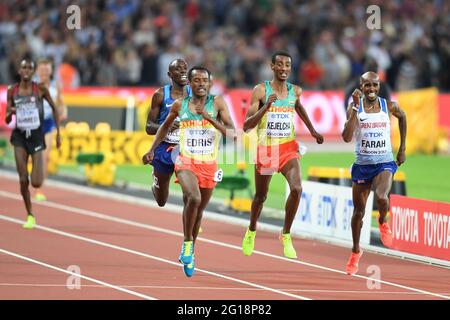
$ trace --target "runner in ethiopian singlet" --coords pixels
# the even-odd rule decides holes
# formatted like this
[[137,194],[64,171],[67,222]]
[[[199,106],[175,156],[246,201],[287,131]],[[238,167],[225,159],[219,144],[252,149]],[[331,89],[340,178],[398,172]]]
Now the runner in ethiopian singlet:
[[[285,99],[278,99],[273,103],[269,109],[264,115],[257,127],[258,140],[257,165],[257,170],[261,172],[261,169],[267,169],[275,171],[279,171],[291,159],[299,157],[298,152],[298,146],[295,140],[294,118],[296,98],[294,87],[291,83],[286,83],[288,93]],[[265,81],[265,102],[273,92],[270,81]]]

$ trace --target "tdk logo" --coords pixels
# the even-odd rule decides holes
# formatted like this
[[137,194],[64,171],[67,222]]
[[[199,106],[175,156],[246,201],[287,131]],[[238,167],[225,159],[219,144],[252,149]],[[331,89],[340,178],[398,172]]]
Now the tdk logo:
[[383,132],[368,132],[364,134],[364,137],[367,138],[376,138],[383,137]]

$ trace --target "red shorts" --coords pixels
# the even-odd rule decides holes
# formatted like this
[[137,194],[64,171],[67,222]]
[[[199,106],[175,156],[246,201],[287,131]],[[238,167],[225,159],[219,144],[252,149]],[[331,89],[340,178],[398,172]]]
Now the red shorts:
[[[215,187],[216,183],[214,179],[215,174],[218,169],[217,162],[199,162],[198,160],[194,161],[193,159],[185,157],[179,155],[175,162],[175,172],[176,176],[179,171],[186,170],[192,171],[198,179],[199,188],[212,189]],[[175,181],[175,183],[179,183],[178,177]]]
[[286,163],[292,159],[296,159],[300,158],[297,141],[292,141],[284,144],[269,146],[258,146],[257,151],[256,170],[261,174],[272,174],[279,171],[283,168]]

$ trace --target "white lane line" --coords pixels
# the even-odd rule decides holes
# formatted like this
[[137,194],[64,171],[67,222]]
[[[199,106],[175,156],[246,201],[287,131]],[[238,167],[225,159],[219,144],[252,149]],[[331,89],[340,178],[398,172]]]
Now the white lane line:
[[[208,287],[188,286],[190,287],[182,286],[163,286],[141,285],[119,285],[123,288],[138,289],[153,289],[182,290],[216,290],[220,291],[224,290],[229,291],[251,291],[256,292],[265,290],[257,288],[247,288],[225,287]],[[277,288],[277,290],[292,292],[321,293],[342,293],[369,294],[414,295],[423,295],[422,293],[414,292],[395,291],[361,290],[327,290],[303,289],[281,288]],[[0,283],[0,287],[64,287],[67,285],[57,284],[33,283]],[[81,287],[96,288],[105,288],[105,286],[99,285],[89,285],[85,284]],[[450,294],[450,293],[440,293],[443,294]]]
[[[180,237],[184,237],[182,233],[168,229],[157,227],[147,224],[121,218],[115,217],[89,210],[78,208],[56,203],[49,201],[44,202],[34,202],[36,204],[62,210],[73,213],[119,223],[145,229],[159,232]],[[311,263],[286,258],[261,251],[255,250],[252,253],[292,263],[296,263],[314,268],[341,274],[350,277],[343,271]],[[450,300],[450,296],[443,295],[391,282],[360,275],[353,275],[352,277],[359,278],[388,285],[437,297]],[[240,246],[230,244],[200,237],[196,240],[240,251],[242,250]],[[21,201],[22,201],[22,198],[16,194],[4,191],[0,191],[0,196]]]
[[[104,199],[110,200],[166,211],[167,213],[180,216],[183,210],[183,206],[168,203],[162,208],[158,206],[154,200],[146,199],[122,193],[112,190],[107,190],[54,180],[50,178],[46,181],[46,185],[58,189],[65,190],[69,192],[76,192],[82,195],[94,196]],[[363,245],[360,247],[368,253],[372,253],[382,255],[402,261],[406,261],[423,264],[450,270],[450,261],[414,254],[372,245]],[[337,247],[350,249],[352,245],[351,241],[325,236],[321,236],[304,232],[300,233],[294,230],[291,234],[298,239],[317,241]],[[244,228],[243,230],[248,227],[248,220],[205,210],[203,214],[204,219],[221,223],[225,223]],[[279,234],[281,227],[271,224],[263,222],[258,222],[258,230],[272,233]],[[0,169],[0,177],[18,182],[18,178],[17,173]]]
[[[104,242],[73,234],[40,225],[36,225],[34,229],[37,229],[67,237],[79,240],[109,248],[124,252],[170,264],[179,267],[181,267],[180,263],[178,263],[162,258],[134,250]],[[312,300],[309,298],[292,294],[268,287],[251,282],[232,277],[209,271],[204,269],[196,268],[196,272],[201,272],[206,274],[246,285],[283,295],[293,298],[304,300]],[[23,224],[23,221],[0,214],[0,220],[3,220],[18,224]]]
[[111,288],[132,295],[148,300],[157,300],[156,298],[146,295],[133,291],[114,285],[98,280],[94,278],[83,275],[66,270],[46,263],[9,251],[0,248],[0,252],[29,262],[55,270],[74,276],[99,284],[102,286]]

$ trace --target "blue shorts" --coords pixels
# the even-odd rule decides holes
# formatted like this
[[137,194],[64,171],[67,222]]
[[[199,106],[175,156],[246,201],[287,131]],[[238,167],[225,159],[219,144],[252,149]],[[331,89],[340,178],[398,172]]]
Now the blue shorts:
[[56,128],[56,124],[52,117],[47,119],[44,119],[44,123],[42,128],[44,135],[51,132]]
[[356,184],[364,184],[371,183],[374,178],[381,172],[386,170],[390,172],[394,175],[397,170],[397,164],[393,161],[389,162],[370,165],[359,165],[355,163],[352,166],[351,171],[351,175],[352,181]]
[[179,153],[179,145],[170,144],[163,141],[155,150],[154,159],[153,157],[152,165],[155,171],[159,173],[166,174],[172,174],[174,171],[174,163]]

